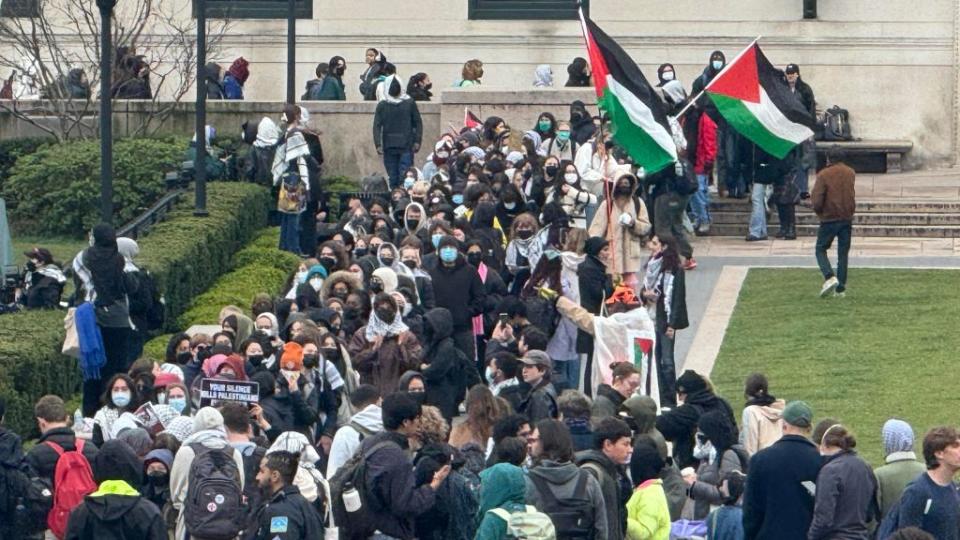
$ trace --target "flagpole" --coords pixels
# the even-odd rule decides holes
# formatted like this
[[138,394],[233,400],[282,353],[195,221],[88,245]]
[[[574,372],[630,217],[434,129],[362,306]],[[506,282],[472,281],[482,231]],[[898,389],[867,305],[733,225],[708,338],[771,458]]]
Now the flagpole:
[[712,85],[719,78],[733,65],[752,47],[763,37],[759,35],[730,62],[726,64],[722,70],[693,98],[673,117],[678,118],[683,115],[686,111],[696,103],[699,99]]

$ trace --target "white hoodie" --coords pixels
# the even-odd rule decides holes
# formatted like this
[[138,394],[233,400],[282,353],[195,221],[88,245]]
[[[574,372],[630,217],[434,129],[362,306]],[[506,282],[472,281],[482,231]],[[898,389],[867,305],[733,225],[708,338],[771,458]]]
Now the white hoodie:
[[351,418],[349,423],[338,429],[332,441],[326,474],[326,479],[331,479],[339,468],[350,459],[359,448],[361,443],[361,433],[353,427],[353,423],[372,433],[383,431],[382,410],[379,405],[371,404],[360,411]]

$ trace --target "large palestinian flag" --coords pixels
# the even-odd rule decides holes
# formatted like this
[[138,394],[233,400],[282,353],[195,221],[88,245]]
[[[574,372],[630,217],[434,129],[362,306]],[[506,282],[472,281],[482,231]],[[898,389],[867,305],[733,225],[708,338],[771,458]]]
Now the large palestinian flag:
[[812,137],[814,120],[795,94],[789,88],[780,71],[773,67],[755,42],[742,53],[707,86],[706,91],[723,117],[738,132],[778,159],[782,159],[798,144]]
[[676,161],[676,146],[671,134],[663,103],[631,57],[611,38],[581,12],[580,16],[598,98],[598,105],[611,119],[613,140],[627,151],[637,165],[642,166],[648,174],[657,172]]

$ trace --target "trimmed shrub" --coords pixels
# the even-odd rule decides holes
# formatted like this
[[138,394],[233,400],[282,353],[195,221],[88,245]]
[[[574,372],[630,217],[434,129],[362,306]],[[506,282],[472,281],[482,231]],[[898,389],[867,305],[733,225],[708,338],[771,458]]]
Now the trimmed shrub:
[[[82,236],[100,221],[100,149],[98,140],[78,140],[62,144],[42,146],[32,153],[18,158],[3,187],[3,194],[9,205],[14,228],[20,231],[28,231],[32,234]],[[184,139],[120,139],[114,143],[114,174],[113,185],[114,223],[126,223],[142,212],[162,196],[167,191],[162,172],[175,169],[182,160],[187,144]]]
[[19,138],[0,141],[0,193],[2,193],[3,187],[3,183],[9,176],[11,170],[19,157],[35,152],[41,146],[55,142],[51,137],[28,137],[26,138]]

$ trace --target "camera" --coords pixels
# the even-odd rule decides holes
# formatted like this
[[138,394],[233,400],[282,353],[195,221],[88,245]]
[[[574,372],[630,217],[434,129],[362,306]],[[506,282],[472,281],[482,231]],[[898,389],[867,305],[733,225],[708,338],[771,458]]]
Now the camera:
[[2,274],[0,274],[0,304],[11,304],[15,302],[15,295],[16,289],[22,287],[22,278],[21,269],[16,265],[6,265],[2,267]]

